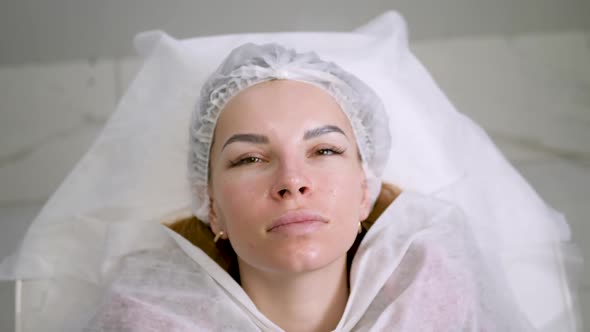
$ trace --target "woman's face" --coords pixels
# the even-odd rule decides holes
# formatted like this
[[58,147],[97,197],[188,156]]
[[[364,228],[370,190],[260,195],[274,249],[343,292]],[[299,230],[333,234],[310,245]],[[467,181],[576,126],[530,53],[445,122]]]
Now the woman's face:
[[230,101],[218,118],[210,159],[210,179],[209,192],[211,200],[210,222],[214,232],[224,231],[238,256],[240,267],[245,264],[250,268],[262,271],[281,273],[294,273],[315,270],[345,257],[357,234],[360,221],[368,216],[370,203],[355,139],[350,123],[335,100],[321,89],[306,83],[283,80],[276,80],[255,85],[243,91]]

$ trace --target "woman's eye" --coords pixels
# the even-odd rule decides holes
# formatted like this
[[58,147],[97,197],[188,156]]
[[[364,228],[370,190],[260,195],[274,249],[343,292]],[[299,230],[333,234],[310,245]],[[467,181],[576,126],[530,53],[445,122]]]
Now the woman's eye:
[[318,149],[316,152],[316,154],[324,156],[331,155],[338,155],[343,153],[344,151],[339,149],[331,148],[321,148],[323,149]]
[[250,156],[248,157],[242,158],[235,161],[231,162],[231,166],[237,166],[255,163],[261,162],[262,160],[261,158],[252,156]]

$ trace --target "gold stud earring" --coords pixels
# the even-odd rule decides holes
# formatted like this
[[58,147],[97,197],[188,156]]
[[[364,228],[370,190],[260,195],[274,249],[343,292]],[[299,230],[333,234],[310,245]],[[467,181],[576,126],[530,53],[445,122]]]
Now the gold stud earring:
[[358,234],[361,234],[363,229],[362,227],[362,223],[360,222],[359,221]]
[[219,232],[218,232],[214,238],[214,243],[218,242],[218,240],[225,234],[223,233],[225,232],[221,231]]

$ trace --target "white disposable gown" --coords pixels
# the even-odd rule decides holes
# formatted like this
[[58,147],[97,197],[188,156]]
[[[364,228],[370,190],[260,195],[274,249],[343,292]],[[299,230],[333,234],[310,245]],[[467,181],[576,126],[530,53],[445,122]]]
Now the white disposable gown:
[[[487,264],[476,244],[464,215],[452,205],[416,193],[404,192],[392,203],[372,226],[362,241],[354,257],[350,273],[350,294],[345,311],[336,331],[528,331],[532,330],[523,313],[519,310],[506,282]],[[126,257],[99,310],[85,331],[283,331],[259,311],[236,281],[201,250],[173,231],[165,229],[177,244],[165,249],[144,251]]]

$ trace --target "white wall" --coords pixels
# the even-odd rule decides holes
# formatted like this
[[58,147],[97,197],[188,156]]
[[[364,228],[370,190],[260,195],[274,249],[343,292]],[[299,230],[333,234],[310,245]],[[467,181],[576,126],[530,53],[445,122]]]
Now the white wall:
[[[502,149],[548,202],[566,214],[572,224],[574,237],[590,258],[590,227],[586,220],[590,214],[588,199],[590,191],[590,50],[588,46],[589,34],[580,30],[566,33],[552,33],[505,37],[467,38],[414,43],[413,48],[461,111],[471,116],[488,130]],[[138,66],[135,58],[112,59],[97,61],[72,61],[40,65],[0,66],[0,259],[14,248],[30,220],[84,152],[104,123]],[[11,284],[0,283],[0,331],[11,331],[13,302]],[[586,271],[581,295],[586,314],[590,314],[590,274]]]
[[100,1],[56,0],[48,1],[20,0],[16,1],[4,1],[0,15],[0,64],[16,64],[90,58],[110,58],[129,55],[133,52],[129,41],[140,31],[152,29],[164,29],[174,36],[181,37],[226,33],[272,31],[314,30],[347,31],[356,27],[386,10],[399,10],[408,20],[413,40],[428,40],[470,35],[510,35],[528,32],[571,30],[590,28],[590,2],[583,0],[453,0],[436,1],[428,0],[321,0],[300,0],[296,1],[280,0],[167,0],[104,0]]

